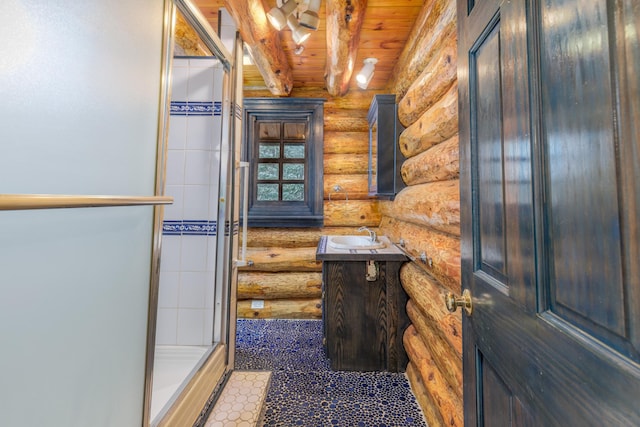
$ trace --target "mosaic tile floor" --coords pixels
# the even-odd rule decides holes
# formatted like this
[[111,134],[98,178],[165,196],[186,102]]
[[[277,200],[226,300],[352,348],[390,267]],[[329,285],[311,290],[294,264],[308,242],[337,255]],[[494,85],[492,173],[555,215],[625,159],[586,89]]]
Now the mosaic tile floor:
[[234,370],[231,375],[215,405],[204,427],[255,427],[260,416],[264,401],[267,387],[270,379],[271,373],[266,371],[242,371]]
[[267,393],[263,419],[259,424],[265,426],[293,426],[316,427],[336,426],[355,427],[426,426],[422,413],[411,391],[406,377],[403,373],[331,371],[322,348],[322,322],[315,320],[255,320],[241,319],[237,324],[236,370],[272,370],[271,384]]

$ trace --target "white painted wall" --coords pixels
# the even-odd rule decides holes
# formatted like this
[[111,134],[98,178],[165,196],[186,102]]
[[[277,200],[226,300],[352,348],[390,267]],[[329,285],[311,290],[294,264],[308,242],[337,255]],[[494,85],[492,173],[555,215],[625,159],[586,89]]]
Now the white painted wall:
[[[140,426],[142,421],[153,209],[149,207],[98,208],[0,212],[0,426]],[[34,193],[154,195],[164,2],[156,0],[103,1],[2,0],[0,10],[0,193]]]

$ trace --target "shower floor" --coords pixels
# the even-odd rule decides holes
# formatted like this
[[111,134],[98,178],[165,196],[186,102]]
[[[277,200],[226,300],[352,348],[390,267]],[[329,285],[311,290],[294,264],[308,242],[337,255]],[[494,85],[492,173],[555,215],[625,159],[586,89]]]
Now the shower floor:
[[331,371],[322,346],[322,322],[318,320],[255,320],[243,319],[237,321],[236,350],[235,368],[239,370],[265,370],[272,371],[271,383],[266,396],[264,414],[259,425],[268,426],[302,426],[306,427],[345,426],[426,426],[422,412],[410,388],[405,373]]
[[196,367],[209,348],[205,346],[182,346],[160,345],[155,348],[153,376],[153,384],[150,420],[154,420],[157,415],[158,415],[180,387],[185,380]]

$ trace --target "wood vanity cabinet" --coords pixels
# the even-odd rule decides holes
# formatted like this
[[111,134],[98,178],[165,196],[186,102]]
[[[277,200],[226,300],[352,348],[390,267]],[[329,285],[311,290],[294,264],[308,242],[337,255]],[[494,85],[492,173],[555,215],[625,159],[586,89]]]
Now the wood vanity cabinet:
[[[401,252],[392,254],[356,253],[365,251],[354,251],[342,254],[332,254],[325,252],[322,248],[326,243],[326,236],[322,236],[316,258],[323,261],[322,273],[323,287],[322,311],[325,352],[330,361],[331,369],[351,371],[380,371],[401,372],[405,371],[408,360],[402,341],[404,330],[410,325],[406,311],[407,295],[400,283],[399,274],[400,266],[408,259]],[[376,270],[375,280],[367,279],[367,268]],[[372,262],[374,267],[367,265]]]

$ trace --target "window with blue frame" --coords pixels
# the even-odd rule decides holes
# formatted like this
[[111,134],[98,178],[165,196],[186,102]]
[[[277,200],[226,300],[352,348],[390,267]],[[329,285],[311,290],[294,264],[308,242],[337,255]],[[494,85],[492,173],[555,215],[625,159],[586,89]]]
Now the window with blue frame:
[[323,225],[323,99],[277,98],[246,98],[244,102],[245,116],[245,157],[250,163],[249,181],[248,222],[249,226],[264,227],[318,227]]

